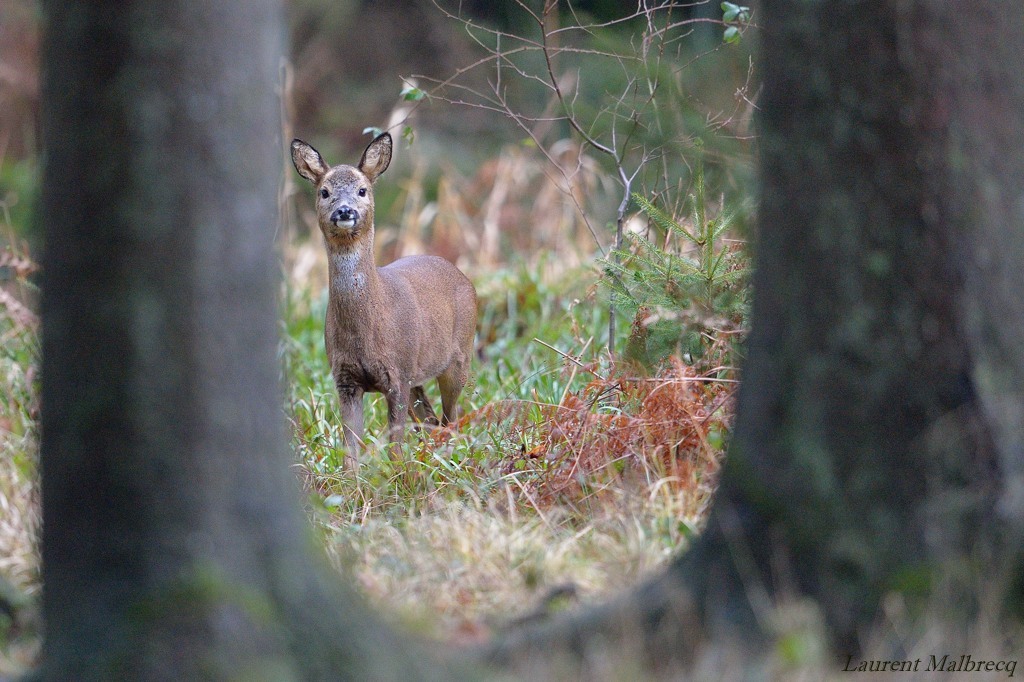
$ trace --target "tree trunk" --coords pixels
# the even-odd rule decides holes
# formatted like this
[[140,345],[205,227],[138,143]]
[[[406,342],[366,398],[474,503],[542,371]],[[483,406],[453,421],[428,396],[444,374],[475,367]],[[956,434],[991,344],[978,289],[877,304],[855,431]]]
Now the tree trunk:
[[954,139],[949,154],[960,171],[960,181],[951,189],[962,206],[964,229],[960,235],[965,281],[962,311],[971,344],[972,376],[998,452],[1002,483],[996,503],[997,524],[988,529],[1008,552],[1009,565],[1003,570],[989,572],[990,580],[1004,581],[1008,589],[1006,604],[1017,620],[1024,620],[1024,296],[1022,292],[1024,255],[1024,117],[1024,79],[1018,66],[1024,52],[1024,4],[1006,1],[977,4],[963,1],[949,9],[950,15],[964,17],[945,26],[946,46],[956,46],[963,57],[948,64],[941,74],[946,100],[954,116]]
[[487,652],[504,665],[556,646],[586,666],[596,638],[632,642],[652,666],[686,666],[706,640],[744,642],[750,655],[773,636],[772,610],[787,599],[813,599],[834,651],[856,653],[876,630],[885,595],[899,594],[915,617],[937,613],[962,628],[974,622],[980,609],[979,581],[1004,594],[1004,603],[1020,609],[1024,431],[1024,306],[1019,284],[1024,252],[1024,159],[1024,78],[1016,66],[1024,45],[1024,11],[1019,3],[959,1],[816,2],[777,0],[765,2],[760,17],[764,93],[760,105],[761,205],[758,218],[754,309],[735,434],[706,533],[664,575],[611,604],[534,630],[513,633]]
[[[1005,571],[1006,531],[1020,527],[1020,497],[1008,498],[1021,472],[1021,381],[1007,382],[994,391],[989,357],[1005,359],[1004,369],[1020,379],[1022,312],[1020,301],[1022,162],[1014,152],[1024,141],[1024,82],[1012,56],[1024,48],[1024,14],[1019,3],[923,0],[909,3],[769,3],[764,10],[765,97],[762,103],[762,187],[755,308],[737,428],[722,492],[740,511],[742,534],[762,568],[774,557],[787,559],[798,586],[820,602],[838,643],[849,651],[872,622],[885,593],[943,601],[950,619],[963,621],[977,612],[977,577]],[[987,334],[979,334],[978,310],[988,310]],[[992,405],[1012,409],[1013,415],[998,415]]]
[[41,679],[366,679],[432,672],[431,664],[368,614],[328,573],[301,508],[284,435],[276,334],[275,199],[281,149],[275,92],[283,20],[275,0],[204,3],[156,0],[81,3],[70,0],[46,2],[44,125],[46,148],[42,219],[45,226],[42,431],[44,606],[46,630]]
[[955,137],[967,124],[952,99],[964,83],[943,81],[942,74],[953,67],[961,45],[945,28],[978,21],[977,3],[957,8],[955,3],[777,3],[766,4],[764,20],[765,97],[762,103],[762,198],[757,249],[756,301],[735,440],[722,493],[740,509],[741,531],[759,566],[766,567],[774,554],[786,558],[801,589],[818,598],[841,643],[849,649],[859,629],[871,623],[883,593],[928,589],[944,556],[973,554],[983,539],[975,530],[992,521],[997,466],[976,383],[964,298],[972,233],[969,198],[957,190],[973,180],[957,163]]

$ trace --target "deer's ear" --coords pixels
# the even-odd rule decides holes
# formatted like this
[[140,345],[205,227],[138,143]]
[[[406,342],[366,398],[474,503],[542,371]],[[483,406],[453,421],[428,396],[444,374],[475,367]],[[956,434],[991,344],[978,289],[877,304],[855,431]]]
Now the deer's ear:
[[291,152],[293,163],[298,173],[315,185],[319,183],[329,169],[318,152],[310,145],[296,138],[291,144]]
[[371,142],[364,152],[358,166],[359,170],[364,173],[372,183],[389,167],[392,156],[392,137],[386,131]]

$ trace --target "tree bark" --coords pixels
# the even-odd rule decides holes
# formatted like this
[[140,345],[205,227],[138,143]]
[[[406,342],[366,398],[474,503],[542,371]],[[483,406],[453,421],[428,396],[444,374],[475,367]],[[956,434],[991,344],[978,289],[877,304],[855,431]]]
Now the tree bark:
[[962,204],[965,227],[960,239],[965,277],[962,311],[972,350],[972,378],[978,388],[980,404],[995,441],[1002,482],[995,505],[997,523],[986,530],[1007,553],[1007,565],[990,572],[990,580],[1007,583],[1006,607],[1019,620],[1024,620],[1024,297],[1022,293],[1022,266],[1024,262],[1024,157],[1019,150],[1024,149],[1024,79],[1016,65],[1024,51],[1024,4],[1010,2],[970,3],[961,1],[949,10],[966,18],[940,26],[948,45],[957,45],[962,58],[947,63],[940,76],[954,134],[949,154],[961,174],[952,194]]
[[40,679],[362,679],[441,675],[426,656],[391,633],[327,572],[301,508],[286,444],[276,349],[275,199],[281,149],[275,91],[283,20],[276,0],[200,3],[160,0],[90,2],[46,1],[44,120],[46,155],[41,218],[45,227],[42,445],[45,644]]

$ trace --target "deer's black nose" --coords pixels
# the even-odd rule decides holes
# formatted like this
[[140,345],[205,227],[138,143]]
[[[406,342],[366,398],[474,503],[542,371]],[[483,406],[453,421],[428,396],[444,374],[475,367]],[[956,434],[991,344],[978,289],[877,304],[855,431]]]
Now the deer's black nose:
[[342,222],[358,222],[358,212],[353,208],[346,206],[342,206],[334,211],[331,216],[331,222],[336,224]]

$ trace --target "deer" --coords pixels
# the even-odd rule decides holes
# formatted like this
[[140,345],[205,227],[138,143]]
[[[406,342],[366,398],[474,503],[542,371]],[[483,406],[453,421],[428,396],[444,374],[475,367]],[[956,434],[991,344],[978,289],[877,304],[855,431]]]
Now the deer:
[[[325,347],[337,392],[346,446],[345,466],[356,469],[363,440],[363,393],[383,393],[387,403],[388,440],[392,445],[404,439],[407,413],[417,425],[445,426],[457,420],[459,397],[468,379],[477,321],[477,299],[474,285],[462,271],[442,257],[427,255],[406,256],[380,268],[374,262],[374,184],[390,165],[393,149],[392,136],[385,132],[369,143],[357,165],[328,166],[315,148],[296,138],[291,144],[291,156],[297,173],[315,186],[315,211],[328,258],[328,300],[325,324]],[[422,385],[436,378],[442,400],[442,417],[439,423]]]

